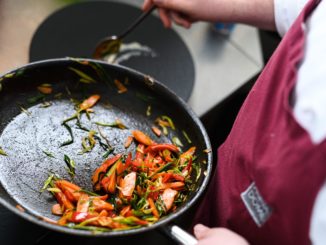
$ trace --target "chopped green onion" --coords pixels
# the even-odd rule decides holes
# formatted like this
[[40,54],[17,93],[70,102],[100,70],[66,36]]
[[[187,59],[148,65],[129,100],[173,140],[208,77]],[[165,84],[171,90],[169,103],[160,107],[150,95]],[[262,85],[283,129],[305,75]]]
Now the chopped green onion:
[[116,121],[112,123],[109,123],[95,122],[96,126],[97,125],[105,127],[113,127],[123,129],[128,129],[128,127],[123,124],[119,119],[116,119]]
[[173,122],[171,118],[165,115],[163,115],[162,118],[163,120],[167,121],[172,129],[175,130],[175,127]]
[[185,132],[187,131],[182,130],[182,132],[185,138],[190,145],[192,142],[187,133]]
[[100,196],[98,194],[84,189],[80,189],[78,192],[86,193],[87,194],[91,196]]
[[146,115],[149,116],[151,115],[151,105],[148,105],[146,112]]
[[24,108],[25,107],[19,106],[22,112],[29,116],[31,115],[31,112],[27,111],[29,110]]
[[199,180],[201,173],[201,168],[199,163],[197,164],[193,163],[192,165],[196,172],[196,176],[195,181],[197,182]]
[[[96,132],[92,130],[90,131],[89,132],[88,137],[84,137],[82,140],[83,153],[90,152],[94,147],[96,143],[94,136],[96,133]],[[87,145],[86,141],[88,141],[89,145]]]
[[53,154],[50,152],[48,152],[44,150],[41,151],[46,155],[51,158],[55,158]]
[[53,181],[55,177],[54,174],[51,174],[44,183],[44,184],[41,190],[39,191],[42,192],[47,189],[48,186],[52,186],[51,187],[53,186]]
[[6,152],[0,147],[0,155],[7,156],[8,156]]
[[52,188],[47,188],[47,192],[48,191],[52,193],[59,193],[62,191],[58,188],[53,187],[55,188],[50,187]]
[[71,96],[71,91],[70,91],[68,86],[65,86],[65,89],[68,95]]
[[68,131],[71,138],[71,139],[61,144],[60,147],[66,146],[72,144],[74,142],[74,138],[72,130],[70,126],[64,122],[64,123],[61,124],[68,130],[66,131]]
[[75,225],[71,223],[66,226],[73,229],[86,230],[91,231],[96,233],[97,232],[101,233],[104,232],[110,231],[110,229],[94,226],[85,226]]
[[68,69],[76,73],[80,78],[80,82],[88,84],[91,83],[96,83],[96,82],[93,78],[81,71],[72,67],[69,67]]
[[27,101],[29,104],[34,104],[41,100],[43,100],[45,97],[45,95],[40,93],[38,95],[28,98]]
[[110,149],[103,154],[102,157],[106,159],[114,150],[115,149],[110,148],[112,149]]
[[138,92],[136,93],[136,97],[146,102],[149,102],[155,98],[153,97],[142,94]]
[[39,106],[42,108],[46,108],[52,106],[52,103],[47,101],[43,101],[45,102],[41,102],[43,103]]
[[148,177],[151,178],[158,173],[163,172],[161,171],[165,171],[174,163],[170,162],[161,167]]
[[183,147],[183,145],[179,138],[175,136],[175,137],[172,138],[173,144],[177,146]]
[[76,176],[75,175],[75,169],[76,165],[75,162],[66,155],[64,155],[64,160],[68,168],[68,170],[67,168],[68,172],[71,176],[72,177]]
[[58,93],[54,95],[54,98],[59,99],[62,97],[63,93]]

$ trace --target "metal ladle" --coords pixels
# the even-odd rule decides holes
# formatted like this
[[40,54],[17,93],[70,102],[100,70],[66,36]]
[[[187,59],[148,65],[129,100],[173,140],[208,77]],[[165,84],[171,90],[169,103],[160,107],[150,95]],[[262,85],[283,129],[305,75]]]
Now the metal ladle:
[[154,4],[148,11],[141,14],[126,30],[119,35],[115,35],[107,37],[103,39],[97,44],[94,52],[92,56],[95,59],[101,59],[106,56],[109,55],[117,55],[119,52],[122,43],[122,39],[135,29],[142,21],[156,9],[156,7]]

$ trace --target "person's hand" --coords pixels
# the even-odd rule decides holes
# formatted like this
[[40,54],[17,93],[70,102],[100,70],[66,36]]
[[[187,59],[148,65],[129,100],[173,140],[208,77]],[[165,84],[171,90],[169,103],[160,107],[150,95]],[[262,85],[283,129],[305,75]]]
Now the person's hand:
[[189,28],[193,22],[200,20],[207,21],[215,21],[218,19],[228,18],[231,13],[229,10],[232,10],[233,6],[234,6],[233,1],[227,0],[167,0],[144,0],[143,6],[143,10],[146,11],[153,5],[157,5],[159,10],[159,14],[162,21],[165,27],[171,27],[172,21],[179,25]]
[[174,22],[182,26],[189,28],[193,22],[201,20],[201,21],[216,22],[222,22],[226,23],[235,22],[243,23],[256,26],[260,28],[275,30],[274,11],[274,0],[194,0],[144,0],[143,6],[143,10],[146,11],[150,9],[154,5],[158,6],[159,15],[165,27],[171,27],[173,21]]
[[158,6],[158,9],[159,15],[162,21],[164,26],[168,28],[171,27],[172,23],[173,22],[186,28],[188,28],[192,25],[190,24],[196,20],[192,18],[193,12],[193,5],[194,1],[181,0],[177,1],[173,0],[144,0],[143,6],[143,10],[145,11],[149,10],[150,7],[154,5],[154,4]]
[[194,228],[194,233],[199,242],[198,241],[198,245],[249,245],[249,244],[244,238],[237,234],[225,228],[209,228],[203,225],[199,224],[197,224]]

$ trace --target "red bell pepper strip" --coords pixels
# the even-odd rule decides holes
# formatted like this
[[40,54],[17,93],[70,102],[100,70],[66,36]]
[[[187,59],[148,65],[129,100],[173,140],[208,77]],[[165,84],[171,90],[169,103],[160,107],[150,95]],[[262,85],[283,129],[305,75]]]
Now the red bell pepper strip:
[[196,148],[197,147],[190,147],[187,151],[181,154],[179,158],[180,160],[180,164],[183,164],[191,158],[192,158],[193,154],[194,155]]
[[120,212],[120,215],[125,216],[126,216],[126,215],[131,209],[131,205],[127,205],[129,206],[125,206]]
[[62,208],[60,204],[58,203],[53,205],[51,210],[52,212],[52,214],[62,216],[63,214]]
[[96,169],[92,177],[92,181],[93,185],[95,185],[100,181],[99,179],[99,175],[102,173],[106,173],[108,168],[118,160],[121,158],[122,154],[117,154],[117,155],[111,158],[110,158],[103,162],[103,163],[100,167]]
[[160,217],[159,213],[152,198],[148,197],[150,198],[147,198],[147,200],[148,202],[152,212],[155,217],[158,218]]
[[154,144],[149,146],[145,149],[145,153],[152,151],[156,152],[157,151],[162,151],[166,150],[166,149],[174,152],[179,153],[180,151],[178,147],[172,144]]
[[63,192],[57,192],[54,194],[56,198],[60,205],[64,206],[66,210],[67,209],[70,210],[74,209],[74,206],[65,195]]
[[178,193],[177,191],[169,188],[167,190],[166,188],[161,196],[166,209],[167,212],[172,206],[175,198]]
[[88,195],[84,193],[82,193],[78,201],[76,209],[77,212],[86,213],[88,212],[89,207],[90,203],[90,199]]
[[96,215],[85,212],[76,212],[78,211],[74,212],[73,213],[69,221],[76,223],[80,223],[88,219],[96,217]]
[[160,137],[161,135],[161,130],[158,128],[154,126],[151,128],[153,132],[154,132],[156,136]]
[[96,197],[95,196],[92,200],[91,207],[95,210],[93,211],[101,212],[103,210],[109,211],[114,210],[114,206],[112,204],[102,200],[100,198]]
[[128,136],[124,144],[125,149],[126,148],[130,148],[129,147],[133,141],[133,137],[132,136]]
[[94,95],[93,95],[88,98],[82,102],[79,106],[79,112],[86,110],[94,106],[100,98],[100,95],[96,94]]
[[139,130],[135,130],[133,131],[132,132],[132,133],[135,139],[140,143],[148,146],[154,144],[154,141],[147,135],[141,131]]

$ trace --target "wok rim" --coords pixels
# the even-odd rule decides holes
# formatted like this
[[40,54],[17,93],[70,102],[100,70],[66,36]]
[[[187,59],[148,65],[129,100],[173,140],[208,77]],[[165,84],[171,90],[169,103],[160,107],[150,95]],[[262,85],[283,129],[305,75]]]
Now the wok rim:
[[[164,217],[152,225],[135,229],[95,233],[91,231],[73,229],[68,227],[56,225],[42,220],[42,218],[27,212],[22,212],[0,196],[0,204],[1,204],[12,212],[28,221],[51,230],[71,235],[75,235],[87,237],[117,237],[129,235],[135,235],[150,231],[172,223],[176,218],[189,210],[199,199],[204,193],[209,183],[212,173],[213,155],[211,150],[207,154],[207,165],[206,174],[203,181],[195,192],[194,196],[175,212]],[[145,74],[128,67],[121,65],[114,65],[106,63],[107,62],[92,59],[82,58],[75,58],[68,57],[64,58],[58,58],[41,60],[23,65],[0,75],[1,78],[8,74],[10,74],[19,70],[27,68],[29,69],[41,67],[43,65],[54,65],[58,63],[73,62],[75,59],[79,61],[87,61],[100,64],[106,66],[111,66],[137,77],[145,78],[149,76]],[[155,85],[169,94],[170,98],[173,99],[183,107],[189,115],[201,133],[205,143],[206,149],[211,149],[211,143],[205,128],[199,118],[186,102],[164,84],[153,78]],[[3,187],[4,190],[7,194],[7,190]],[[12,199],[15,203],[19,204],[13,199]]]

